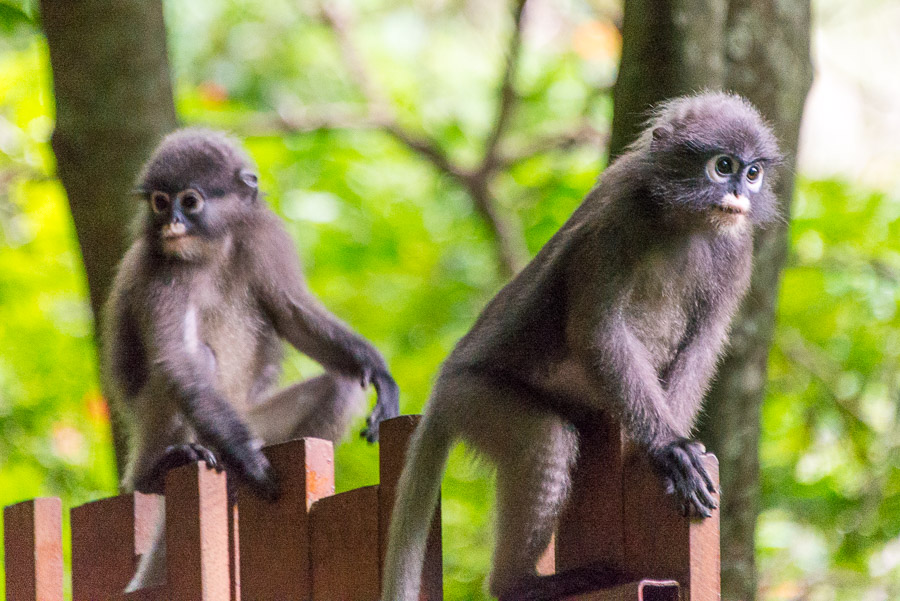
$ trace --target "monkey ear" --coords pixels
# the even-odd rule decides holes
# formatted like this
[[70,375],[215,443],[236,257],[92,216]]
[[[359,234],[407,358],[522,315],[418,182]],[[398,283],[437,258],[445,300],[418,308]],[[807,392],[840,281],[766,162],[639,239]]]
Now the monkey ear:
[[651,150],[655,150],[671,138],[673,131],[669,125],[662,125],[654,128],[652,131]]
[[258,178],[256,174],[249,170],[245,169],[241,169],[237,174],[240,182],[241,182],[250,189],[252,199],[256,200],[258,192]]

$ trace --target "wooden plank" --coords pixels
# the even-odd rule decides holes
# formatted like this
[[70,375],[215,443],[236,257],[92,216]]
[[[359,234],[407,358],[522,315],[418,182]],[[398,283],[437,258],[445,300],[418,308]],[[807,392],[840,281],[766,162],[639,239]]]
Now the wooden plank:
[[679,585],[676,581],[642,580],[622,584],[598,591],[566,597],[558,601],[679,601]]
[[[408,446],[414,431],[421,419],[420,415],[405,415],[382,422],[380,426],[379,454],[380,458],[379,477],[379,567],[383,566],[387,548],[389,527],[398,484],[404,464]],[[441,508],[439,499],[427,544],[420,588],[420,601],[442,601],[443,595]]]
[[228,508],[229,556],[229,574],[231,585],[230,597],[231,601],[241,601],[240,570],[239,535],[239,522],[237,505],[235,504]]
[[61,501],[57,498],[38,498],[6,507],[4,511],[4,534],[6,589],[7,601],[63,601],[63,571],[61,513]]
[[73,601],[96,601],[121,597],[124,589],[134,574],[140,554],[146,552],[151,544],[157,519],[163,519],[164,505],[162,496],[136,493],[98,500],[71,509],[72,555],[72,581]]
[[[671,496],[665,494],[661,479],[651,468],[645,454],[639,450],[628,448],[626,452],[624,491],[625,503],[625,570],[647,577],[673,579],[680,583],[685,601],[720,601],[719,510],[714,511],[712,517],[705,519],[688,519],[679,515]],[[718,486],[718,463],[714,455],[708,454],[703,457],[707,469]]]
[[225,473],[210,469],[205,463],[199,462],[169,471],[166,478],[166,504],[167,588],[170,601],[220,601],[231,598],[228,518],[229,508]]
[[312,592],[312,581],[310,564],[309,511],[314,502],[334,493],[334,463],[332,442],[308,437],[268,447],[263,450],[281,480],[281,496],[274,504],[261,499],[242,485],[238,492],[239,523],[240,589],[242,601],[266,601],[285,599],[308,600]]
[[561,516],[555,541],[556,571],[561,572],[588,566],[599,565],[615,568],[622,568],[624,556],[624,539],[622,479],[622,438],[618,424],[602,417],[594,423],[582,428],[579,459],[574,471],[570,497]]
[[380,597],[379,577],[378,486],[367,486],[321,499],[313,505],[310,516],[310,531],[313,584],[313,601],[378,601]]
[[[128,593],[121,597],[124,601],[168,601],[167,591],[165,586],[154,587],[146,588]],[[110,599],[116,599],[115,597]]]

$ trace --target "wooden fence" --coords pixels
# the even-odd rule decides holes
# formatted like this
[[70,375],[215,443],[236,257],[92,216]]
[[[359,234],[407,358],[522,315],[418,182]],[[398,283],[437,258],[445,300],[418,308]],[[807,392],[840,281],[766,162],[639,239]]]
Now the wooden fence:
[[[174,470],[167,477],[165,498],[137,493],[104,499],[71,509],[72,601],[377,601],[391,508],[408,441],[419,417],[403,416],[381,424],[379,484],[334,495],[334,462],[331,443],[308,438],[265,448],[265,453],[282,480],[282,497],[272,505],[240,489],[236,508],[228,508],[225,476],[196,463]],[[574,601],[719,601],[718,512],[703,522],[680,518],[641,454],[633,451],[615,426],[602,423],[584,439],[571,500],[551,548],[540,563],[541,585],[517,592],[503,601],[552,599]],[[43,497],[9,506],[4,511],[7,601],[63,601],[63,557],[60,500]],[[160,511],[166,514],[167,585],[122,595],[142,553],[147,552]],[[421,601],[442,600],[440,509],[431,532],[423,575]],[[717,479],[717,464],[710,454],[707,464]]]

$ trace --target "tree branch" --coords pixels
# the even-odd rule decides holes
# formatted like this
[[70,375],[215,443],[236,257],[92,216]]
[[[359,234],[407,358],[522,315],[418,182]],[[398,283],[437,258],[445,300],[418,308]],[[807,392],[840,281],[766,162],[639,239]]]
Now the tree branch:
[[520,99],[515,89],[515,82],[521,51],[522,29],[522,18],[525,4],[527,0],[516,0],[514,11],[514,28],[506,55],[506,66],[498,95],[498,104],[495,121],[492,130],[486,139],[482,162],[478,171],[485,174],[489,173],[495,168],[498,144],[508,124],[515,106]]
[[[322,20],[334,33],[351,78],[358,87],[368,103],[368,116],[360,122],[372,127],[377,127],[390,135],[402,144],[427,160],[440,171],[456,180],[471,196],[476,210],[492,233],[499,257],[500,267],[507,277],[515,273],[527,262],[528,254],[523,235],[510,219],[501,216],[489,187],[489,180],[497,170],[497,150],[500,139],[505,131],[513,105],[517,99],[513,86],[521,43],[521,18],[525,0],[515,0],[515,28],[507,59],[507,67],[499,93],[497,119],[485,145],[482,161],[475,170],[470,170],[454,162],[434,139],[408,130],[398,122],[388,98],[373,80],[362,54],[355,45],[351,31],[353,19],[333,3],[323,2],[319,7],[319,14]],[[342,120],[320,119],[318,129],[329,129],[331,125],[346,122]],[[316,121],[307,117],[304,125],[316,125]],[[283,118],[281,125],[290,127],[291,121]]]

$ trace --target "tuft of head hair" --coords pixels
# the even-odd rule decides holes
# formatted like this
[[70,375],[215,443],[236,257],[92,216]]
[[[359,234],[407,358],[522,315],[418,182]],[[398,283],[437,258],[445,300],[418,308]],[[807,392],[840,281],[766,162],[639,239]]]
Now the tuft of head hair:
[[177,130],[165,136],[147,162],[138,179],[138,189],[145,191],[158,190],[168,192],[175,192],[192,187],[202,187],[209,195],[219,195],[233,190],[242,182],[255,188],[256,178],[254,164],[235,139],[223,132],[202,128],[190,127]]
[[778,149],[778,142],[770,126],[753,104],[739,95],[726,92],[703,92],[698,94],[679,97],[660,103],[651,112],[644,131],[632,146],[632,150],[648,150],[652,152],[669,152],[680,149],[685,149],[700,152],[727,152],[772,164],[781,163],[782,157]]

